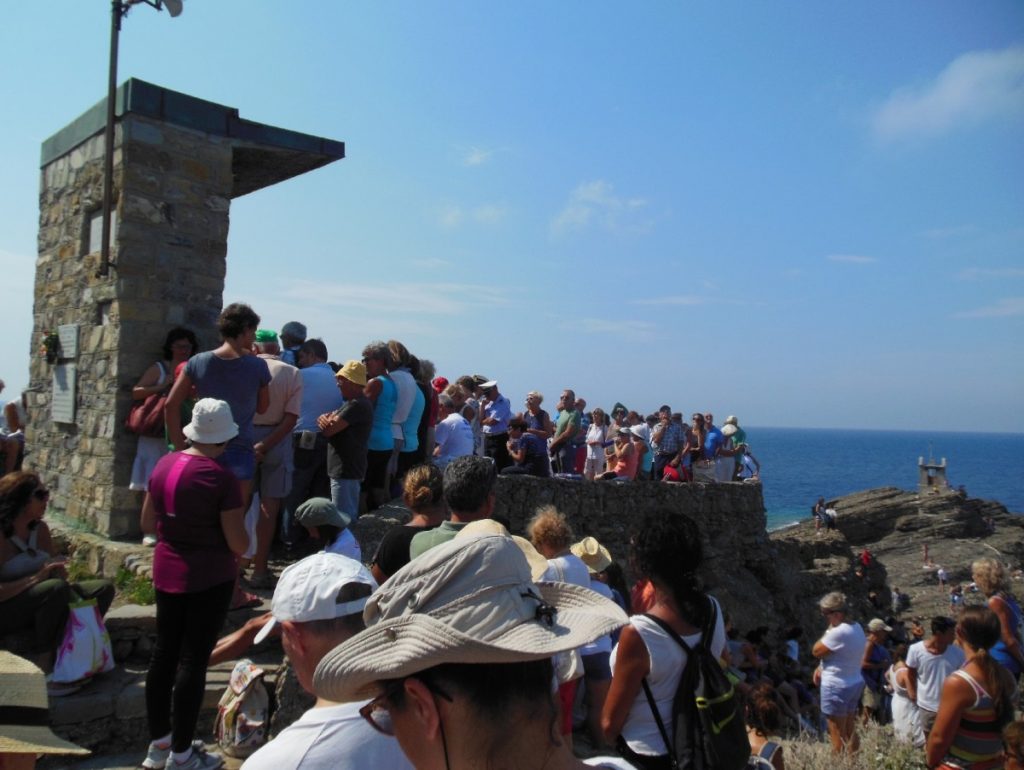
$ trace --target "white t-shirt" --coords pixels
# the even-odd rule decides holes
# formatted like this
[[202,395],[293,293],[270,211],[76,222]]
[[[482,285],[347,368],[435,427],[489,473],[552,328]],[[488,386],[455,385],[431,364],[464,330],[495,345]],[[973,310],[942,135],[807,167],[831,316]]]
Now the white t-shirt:
[[916,671],[917,685],[917,707],[937,713],[941,696],[942,687],[946,677],[965,663],[965,655],[962,649],[952,644],[941,655],[934,655],[925,648],[925,641],[911,644],[906,659],[907,666]]
[[[673,702],[686,661],[687,655],[679,644],[673,639],[654,621],[643,615],[630,616],[630,623],[639,634],[647,649],[650,659],[650,669],[647,679],[664,725],[671,725]],[[621,731],[622,736],[631,750],[639,754],[658,756],[666,754],[667,750],[645,695],[642,689],[631,706]],[[726,638],[721,608],[713,598],[718,614],[710,647],[712,655],[720,658],[726,645]],[[681,638],[692,647],[700,642],[702,634],[698,632]],[[614,673],[618,645],[611,654],[611,665]]]
[[247,759],[243,765],[244,770],[359,770],[365,768],[412,770],[413,766],[402,752],[396,739],[377,732],[358,713],[363,703],[357,702],[309,709],[295,722]]
[[548,560],[548,568],[542,576],[540,581],[549,582],[563,582],[573,584],[590,589],[591,584],[589,571],[581,559],[572,554],[568,554]]
[[861,664],[866,644],[866,636],[861,626],[856,623],[844,622],[827,630],[820,641],[833,652],[822,660],[822,673],[821,686],[847,687],[863,682]]
[[605,768],[609,770],[638,770],[635,766],[618,757],[603,756],[605,757],[593,757],[582,760],[583,765],[600,768]]
[[348,557],[358,562],[362,562],[361,555],[361,548],[357,540],[349,529],[342,530],[333,543],[324,548],[325,552],[333,553]]
[[435,442],[440,448],[439,459],[447,461],[460,456],[472,455],[474,451],[474,438],[472,428],[467,420],[459,414],[453,412],[435,426]]
[[[604,458],[605,454],[604,448],[602,444],[606,437],[606,430],[604,425],[591,424],[586,437],[586,455],[588,459],[598,460]],[[589,442],[602,442],[602,443],[592,444]]]

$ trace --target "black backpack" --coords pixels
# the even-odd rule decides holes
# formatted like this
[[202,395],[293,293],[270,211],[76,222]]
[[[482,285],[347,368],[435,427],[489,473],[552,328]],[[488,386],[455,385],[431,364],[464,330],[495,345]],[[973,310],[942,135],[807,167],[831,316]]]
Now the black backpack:
[[673,770],[740,770],[745,767],[750,755],[750,748],[738,695],[715,656],[709,650],[718,615],[717,604],[708,597],[710,608],[700,641],[693,649],[665,622],[651,615],[645,615],[655,622],[687,652],[687,659],[673,703],[672,722],[674,736],[671,740],[662,721],[646,678],[642,679],[642,686],[669,754]]

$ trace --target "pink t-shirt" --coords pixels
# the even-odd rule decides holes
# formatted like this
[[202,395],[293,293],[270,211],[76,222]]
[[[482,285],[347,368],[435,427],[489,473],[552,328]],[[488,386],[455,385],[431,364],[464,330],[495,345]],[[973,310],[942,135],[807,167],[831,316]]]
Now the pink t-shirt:
[[153,564],[153,579],[156,589],[169,593],[193,593],[233,580],[237,572],[237,558],[229,548],[221,526],[220,512],[241,507],[243,503],[240,486],[234,475],[214,460],[198,455],[176,452],[160,458],[149,480],[149,494],[157,512],[156,526],[158,538]]

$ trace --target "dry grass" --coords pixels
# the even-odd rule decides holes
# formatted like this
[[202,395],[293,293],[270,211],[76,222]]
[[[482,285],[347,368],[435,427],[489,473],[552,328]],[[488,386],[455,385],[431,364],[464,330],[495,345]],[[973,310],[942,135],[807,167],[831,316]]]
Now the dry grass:
[[860,753],[852,757],[846,755],[836,756],[832,753],[831,744],[826,741],[816,741],[806,738],[783,741],[786,770],[907,770],[924,770],[925,766],[923,751],[906,744],[898,743],[895,739],[891,727],[872,724],[866,727],[858,727],[861,743]]

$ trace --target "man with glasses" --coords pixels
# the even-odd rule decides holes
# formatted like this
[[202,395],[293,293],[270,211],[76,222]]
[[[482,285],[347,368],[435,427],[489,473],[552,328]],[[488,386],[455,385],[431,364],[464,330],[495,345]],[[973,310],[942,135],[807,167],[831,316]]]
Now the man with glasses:
[[[275,590],[271,608],[272,618],[255,638],[257,643],[263,641],[275,626],[280,626],[282,644],[301,687],[315,696],[312,684],[315,669],[325,654],[364,629],[362,613],[368,597],[377,586],[367,569],[357,561],[337,554],[319,552],[292,565],[283,572]],[[244,762],[246,770],[283,770],[293,768],[304,770],[355,770],[359,768],[412,768],[396,741],[377,732],[360,715],[361,702],[339,704],[318,697],[315,705]]]
[[936,616],[931,621],[932,636],[928,639],[911,645],[906,656],[908,671],[908,696],[918,707],[921,717],[922,728],[927,738],[936,719],[944,681],[952,672],[960,668],[965,663],[965,654],[961,648],[954,645],[956,621],[950,617]]

